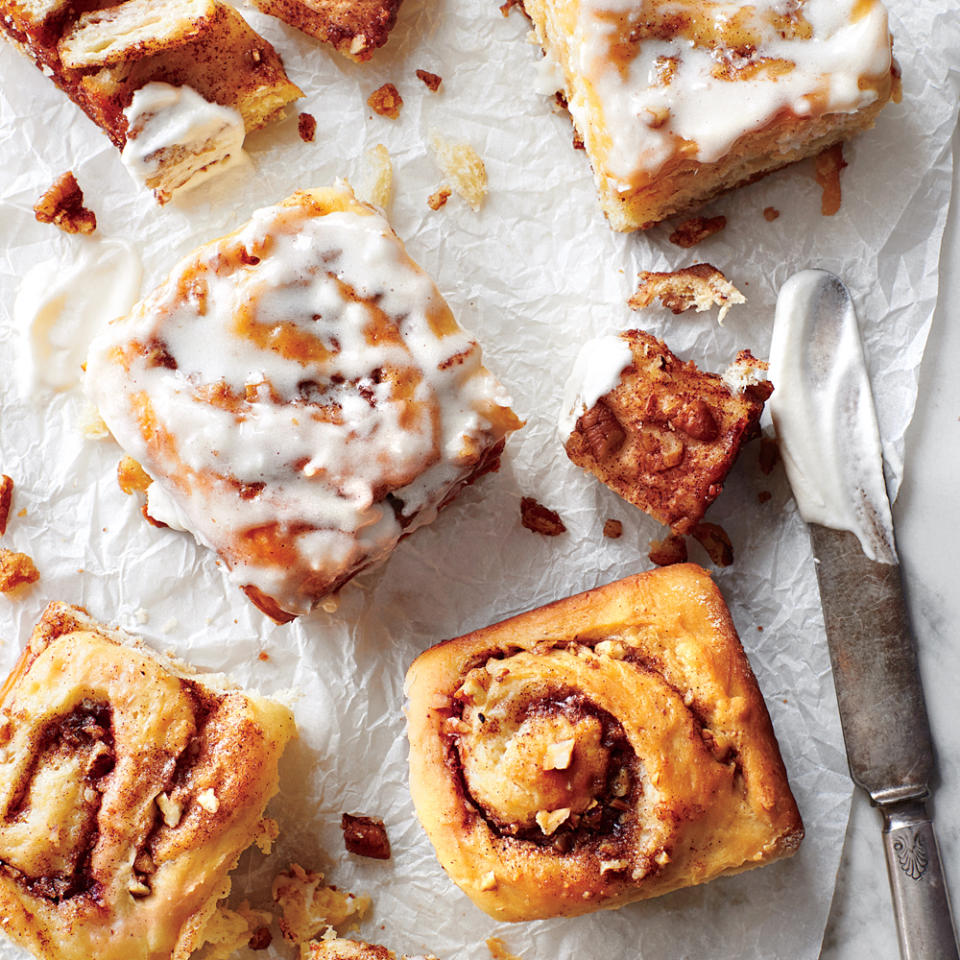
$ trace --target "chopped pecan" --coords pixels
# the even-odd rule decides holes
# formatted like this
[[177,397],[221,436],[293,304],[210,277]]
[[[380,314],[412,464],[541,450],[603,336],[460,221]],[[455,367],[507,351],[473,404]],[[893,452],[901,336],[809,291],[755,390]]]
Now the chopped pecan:
[[683,248],[690,248],[724,229],[727,221],[725,216],[721,215],[712,218],[694,217],[686,220],[679,224],[669,237],[669,241],[673,244]]
[[544,506],[531,497],[522,497],[521,502],[521,522],[524,527],[534,532],[547,536],[557,536],[567,531],[558,513]]
[[371,94],[367,101],[368,105],[379,115],[394,119],[398,118],[403,101],[395,85],[391,83],[385,83]]
[[685,539],[679,534],[672,533],[662,540],[651,540],[648,556],[651,562],[659,566],[665,566],[677,563],[684,563],[687,559],[687,551]]
[[769,222],[776,220],[779,217],[780,213],[778,209],[772,206],[769,206],[763,209],[763,217]]
[[89,234],[95,231],[97,224],[95,213],[83,206],[83,194],[72,171],[68,171],[60,176],[34,205],[35,218],[40,222],[52,223],[67,233]]
[[12,498],[14,484],[11,478],[5,474],[0,477],[0,535],[4,534],[6,530]]
[[657,473],[676,467],[683,461],[686,450],[683,440],[674,433],[669,431],[643,433],[641,437],[641,443],[648,455],[644,466],[652,472]]
[[672,418],[672,422],[675,427],[694,439],[706,442],[714,441],[719,436],[719,428],[712,410],[700,397],[685,404],[679,413]]
[[431,210],[436,211],[446,204],[452,192],[450,188],[446,187],[441,187],[428,197],[427,203]]
[[252,950],[256,951],[263,950],[270,946],[272,939],[272,934],[268,926],[263,925],[254,929],[251,934],[248,943],[248,947]]
[[313,142],[315,137],[317,122],[314,116],[305,112],[301,112],[298,117],[298,132],[302,141],[307,142]]
[[626,438],[625,432],[613,412],[601,399],[578,419],[577,428],[583,433],[586,443],[597,460],[602,460],[618,451],[622,446]]
[[432,92],[436,92],[442,83],[442,79],[439,75],[420,69],[416,69],[416,75]]
[[734,561],[733,548],[729,537],[724,529],[716,524],[708,522],[700,522],[692,528],[691,533],[705,549],[715,566],[724,567],[731,565]]
[[622,522],[612,518],[608,518],[605,522],[603,529],[603,536],[612,539],[619,539],[622,535],[623,529]]
[[390,859],[391,853],[389,840],[383,821],[378,818],[343,813],[341,819],[341,828],[343,832],[346,849],[351,853],[370,858],[382,860]]

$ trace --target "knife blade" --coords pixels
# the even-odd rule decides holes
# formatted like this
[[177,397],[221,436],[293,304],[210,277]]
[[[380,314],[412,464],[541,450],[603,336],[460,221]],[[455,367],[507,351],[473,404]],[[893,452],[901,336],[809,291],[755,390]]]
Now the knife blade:
[[808,269],[788,279],[779,293],[770,356],[770,378],[776,388],[769,404],[788,478],[802,517],[809,526],[844,739],[851,776],[881,810],[884,820],[884,845],[903,960],[956,960],[960,957],[936,838],[926,805],[935,771],[933,746],[903,594],[892,519],[884,478],[880,435],[853,302],[844,284],[832,274]]

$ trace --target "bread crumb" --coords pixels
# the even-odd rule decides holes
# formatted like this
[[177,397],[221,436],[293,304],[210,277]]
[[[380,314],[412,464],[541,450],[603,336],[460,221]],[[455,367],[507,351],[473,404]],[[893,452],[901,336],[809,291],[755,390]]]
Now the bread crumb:
[[279,823],[273,818],[265,817],[260,820],[257,827],[257,831],[254,837],[254,842],[262,854],[266,855],[270,854],[273,844],[279,835]]
[[153,481],[138,462],[131,457],[127,456],[119,461],[117,469],[117,477],[120,488],[126,495],[131,495],[135,492],[145,492]]
[[394,83],[385,83],[370,95],[367,102],[371,109],[379,115],[394,119],[398,118],[403,101]]
[[714,306],[720,306],[718,322],[722,324],[724,318],[732,305],[746,303],[746,298],[727,279],[723,273],[709,263],[699,263],[675,271],[667,272],[641,271],[638,276],[638,290],[627,302],[631,309],[637,310],[647,307],[658,297],[662,305],[676,314],[695,308],[697,312],[702,312]]
[[[522,960],[508,951],[502,939],[496,937],[492,937],[485,940],[486,945],[491,954],[492,960]],[[585,899],[589,898],[588,891],[585,895]]]
[[392,196],[393,169],[389,152],[383,144],[377,144],[365,153],[366,168],[365,175],[357,189],[356,195],[366,202],[385,209],[389,206]]
[[732,544],[728,535],[722,527],[716,524],[708,522],[701,522],[692,527],[691,534],[704,547],[713,563],[719,567],[726,567],[731,565],[734,561]]
[[314,116],[306,112],[301,112],[298,117],[298,134],[303,142],[309,143],[314,141],[317,127],[317,122]]
[[436,92],[442,83],[442,79],[439,75],[420,69],[416,69],[416,75],[428,88],[431,92]]
[[26,554],[12,551],[4,548],[0,548],[0,593],[8,593],[22,586],[34,583],[40,577],[31,557]]
[[815,179],[822,189],[821,212],[823,216],[833,216],[840,210],[842,197],[840,179],[840,171],[847,166],[843,156],[843,143],[839,142],[821,152],[815,159]]
[[609,518],[605,522],[603,529],[603,536],[610,539],[618,539],[622,536],[623,530],[622,522],[613,518]]
[[0,535],[5,534],[11,505],[14,484],[11,478],[5,474],[0,477]]
[[274,880],[272,894],[274,900],[281,906],[279,925],[285,939],[294,944],[303,944],[330,928],[341,933],[349,929],[355,929],[370,907],[370,898],[340,891],[334,887],[324,885],[322,873],[304,870],[299,864],[293,863],[287,872],[281,873]]
[[430,209],[436,211],[445,205],[452,192],[450,188],[446,187],[442,187],[429,196],[427,202]]
[[672,533],[662,540],[652,540],[649,547],[648,556],[651,562],[659,566],[666,566],[678,563],[684,563],[687,559],[687,551],[685,539],[680,534]]
[[35,218],[40,222],[54,224],[66,233],[75,234],[90,234],[96,230],[97,223],[95,213],[83,206],[83,194],[72,171],[68,171],[60,176],[48,189],[34,205]]
[[524,496],[521,500],[521,522],[524,527],[534,532],[547,536],[557,536],[565,532],[566,528],[558,513],[546,507],[533,498]]
[[473,147],[466,143],[451,142],[435,133],[431,136],[430,144],[434,154],[436,163],[449,182],[450,187],[477,213],[481,208],[487,195],[487,177],[484,163]]
[[763,209],[763,217],[769,222],[776,220],[780,215],[780,211],[776,208],[772,206],[769,206]]
[[694,217],[686,220],[679,224],[669,237],[669,241],[673,244],[683,248],[691,248],[711,236],[719,232],[725,228],[727,221],[725,216],[721,215],[712,218]]

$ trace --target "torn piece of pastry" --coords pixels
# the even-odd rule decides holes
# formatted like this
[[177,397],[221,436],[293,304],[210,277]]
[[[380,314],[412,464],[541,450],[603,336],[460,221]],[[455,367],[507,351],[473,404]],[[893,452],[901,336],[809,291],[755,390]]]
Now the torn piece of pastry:
[[83,193],[72,171],[68,171],[59,177],[34,205],[35,218],[40,222],[54,224],[66,233],[75,234],[90,234],[96,230],[97,222],[95,213],[85,207]]
[[0,547],[0,593],[9,593],[33,583],[39,579],[39,573],[31,557],[27,554]]
[[219,677],[197,675],[118,630],[102,626],[78,607],[56,602],[48,605],[14,671],[0,690],[0,904],[4,931],[41,960],[130,960],[131,956],[182,960],[205,941],[205,928],[230,887],[229,873],[255,837],[267,802],[278,789],[278,759],[295,729],[291,712],[277,702],[234,688]]
[[746,298],[725,276],[720,270],[708,263],[698,263],[673,271],[665,272],[641,271],[638,275],[638,288],[627,302],[631,309],[638,310],[649,306],[657,298],[664,307],[677,314],[693,309],[700,313],[719,305],[718,322],[721,323],[732,306],[746,302]]
[[389,152],[383,144],[377,144],[365,153],[365,169],[355,192],[359,199],[385,210],[389,207],[392,196],[393,184],[393,167]]
[[796,851],[803,831],[765,705],[722,597],[705,570],[693,564],[657,569],[574,596],[435,646],[416,658],[406,677],[411,792],[417,814],[449,876],[478,906],[499,921],[517,921],[578,914],[618,906],[758,866]]
[[202,960],[230,960],[239,949],[246,947],[256,950],[266,949],[272,941],[270,926],[273,918],[271,912],[251,909],[248,902],[244,901],[235,910],[221,904],[204,927],[204,941]]
[[690,533],[719,492],[744,442],[759,434],[759,420],[765,401],[774,388],[766,378],[767,365],[743,350],[723,375],[700,371],[693,362],[681,362],[663,342],[643,331],[633,330],[588,341],[580,351],[566,386],[558,430],[568,457],[624,498],[680,534]]
[[436,162],[452,189],[477,213],[482,207],[487,195],[487,178],[485,166],[482,159],[473,147],[467,143],[453,142],[435,133],[431,135],[430,144]]
[[17,0],[0,0],[0,27],[99,125],[116,145],[133,176],[150,188],[160,202],[166,202],[175,190],[238,159],[245,133],[283,116],[283,106],[303,94],[287,77],[275,49],[252,29],[233,7],[218,0],[127,0],[113,4],[75,4],[62,0],[22,3]]
[[374,91],[368,98],[367,102],[371,109],[379,115],[396,120],[403,105],[403,100],[394,84],[386,83]]
[[339,53],[358,63],[369,61],[376,49],[385,45],[396,22],[401,0],[253,0],[260,10],[283,21],[307,34],[333,46]]
[[615,231],[643,229],[670,215],[696,207],[721,192],[820,151],[872,125],[897,84],[886,11],[880,0],[816,0],[706,3],[695,0],[524,0],[524,5],[590,159],[603,210]]
[[273,883],[272,894],[281,911],[279,925],[285,939],[294,944],[303,944],[328,930],[343,933],[356,928],[370,907],[371,901],[367,895],[355,895],[325,884],[323,873],[306,870],[294,862],[287,872],[278,874]]
[[147,491],[149,516],[193,535],[218,552],[236,582],[259,608],[281,623],[308,612],[364,568],[386,559],[400,538],[429,522],[465,486],[498,466],[506,435],[521,426],[502,388],[482,364],[480,346],[461,329],[432,281],[411,259],[383,216],[342,186],[298,192],[279,205],[261,210],[239,231],[204,246],[177,264],[168,279],[125,316],[110,324],[90,347],[87,387],[115,438],[153,480]]

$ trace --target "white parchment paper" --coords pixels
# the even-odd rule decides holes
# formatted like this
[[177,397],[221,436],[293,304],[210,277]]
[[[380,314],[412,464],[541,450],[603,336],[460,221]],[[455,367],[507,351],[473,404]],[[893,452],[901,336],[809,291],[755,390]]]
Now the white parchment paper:
[[[133,185],[105,137],[10,44],[0,46],[0,468],[18,483],[5,545],[32,554],[43,576],[24,596],[0,598],[0,672],[9,670],[47,600],[70,600],[191,660],[267,692],[294,690],[300,735],[281,763],[281,793],[269,808],[283,829],[274,855],[246,854],[235,876],[235,896],[265,905],[272,876],[294,859],[348,889],[371,892],[376,907],[360,935],[409,953],[431,951],[446,959],[488,956],[482,939],[499,934],[524,960],[626,956],[648,958],[814,958],[819,951],[851,798],[809,545],[780,467],[766,477],[757,468],[757,444],[746,449],[708,518],[726,527],[736,548],[736,565],[716,573],[766,697],[808,833],[794,859],[644,904],[573,920],[498,927],[447,880],[414,817],[407,788],[401,680],[414,655],[434,642],[650,566],[646,547],[662,528],[568,463],[554,433],[562,386],[580,343],[599,334],[642,325],[706,369],[722,369],[744,346],[766,356],[777,288],[794,270],[821,266],[843,275],[856,297],[877,398],[891,493],[897,489],[923,348],[937,293],[939,247],[950,191],[949,139],[956,119],[960,22],[941,0],[891,3],[896,52],[904,70],[904,99],[882,111],[877,127],[846,147],[842,212],[822,219],[810,163],[785,170],[709,205],[729,218],[727,230],[687,253],[667,243],[668,227],[630,236],[612,234],[600,215],[586,158],[571,148],[570,122],[533,90],[538,52],[526,42],[530,25],[516,12],[504,19],[492,0],[406,0],[390,44],[361,68],[281,24],[245,7],[242,12],[280,51],[318,126],[315,144],[299,141],[295,116],[247,139],[251,165],[162,209]],[[345,589],[340,609],[278,628],[230,586],[215,559],[185,535],[149,527],[115,482],[116,445],[85,439],[76,425],[84,402],[78,391],[25,393],[16,382],[21,337],[11,310],[20,277],[38,261],[74,262],[96,239],[70,237],[34,221],[31,206],[56,175],[74,169],[100,224],[99,237],[126,239],[142,256],[146,290],[192,247],[239,225],[256,208],[339,176],[362,180],[364,151],[384,142],[395,161],[394,224],[412,255],[433,275],[460,320],[483,344],[488,364],[508,386],[528,426],[509,443],[502,470],[465,491],[435,524],[400,544],[389,563]],[[749,298],[718,328],[712,315],[632,314],[625,305],[639,269],[669,269],[706,258],[724,271]],[[455,198],[436,213],[425,202],[441,180],[425,146],[433,130],[473,143],[487,163],[491,196],[479,215]],[[386,820],[395,854],[389,863],[367,861],[345,854],[338,824],[343,810],[378,815]],[[519,527],[520,496],[532,495],[561,512],[570,532],[548,540]],[[389,79],[406,101],[397,122],[373,115],[365,105],[368,94]],[[433,95],[413,74],[417,67],[441,74],[444,85]],[[623,521],[623,539],[606,541],[600,533],[607,516]],[[0,960],[22,957],[21,951],[0,940]],[[291,956],[278,937],[266,956]],[[774,223],[761,216],[768,205],[781,211]]]

